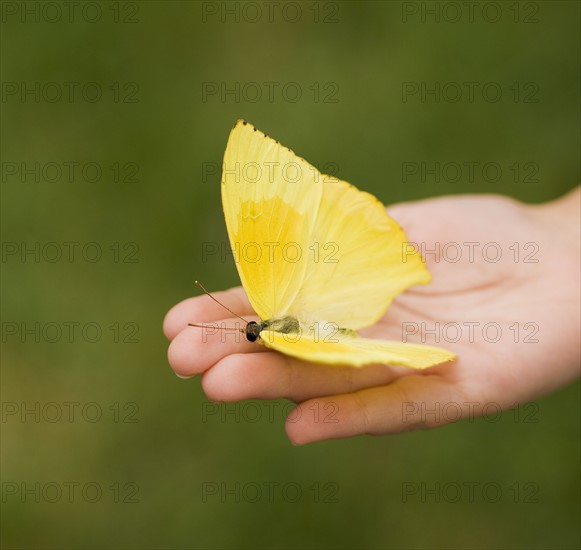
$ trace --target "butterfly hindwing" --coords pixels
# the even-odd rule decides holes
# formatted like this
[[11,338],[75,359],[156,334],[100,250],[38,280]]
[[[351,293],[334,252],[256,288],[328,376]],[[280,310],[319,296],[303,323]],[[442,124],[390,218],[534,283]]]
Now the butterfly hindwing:
[[329,320],[344,328],[359,329],[375,323],[385,312],[392,300],[409,286],[429,283],[430,275],[418,253],[409,253],[405,247],[407,239],[402,229],[387,213],[384,206],[373,196],[359,190],[350,184],[322,175],[323,193],[309,248],[309,261],[304,281],[289,313],[309,324],[319,320]]
[[439,348],[416,344],[362,338],[354,335],[333,330],[325,333],[316,331],[289,333],[282,333],[267,329],[261,332],[261,340],[267,347],[296,358],[321,363],[340,365],[361,366],[372,363],[401,365],[409,368],[424,369],[454,359],[455,354]]

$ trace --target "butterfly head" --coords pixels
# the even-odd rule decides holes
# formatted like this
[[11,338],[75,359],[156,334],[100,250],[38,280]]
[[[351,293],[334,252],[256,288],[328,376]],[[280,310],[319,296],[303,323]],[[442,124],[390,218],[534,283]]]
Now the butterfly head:
[[255,342],[259,337],[261,330],[264,328],[262,324],[252,321],[247,324],[245,331],[246,338],[251,342]]

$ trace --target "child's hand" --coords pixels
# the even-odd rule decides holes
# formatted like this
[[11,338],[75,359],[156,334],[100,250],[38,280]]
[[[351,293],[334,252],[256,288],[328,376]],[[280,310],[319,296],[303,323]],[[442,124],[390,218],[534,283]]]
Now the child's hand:
[[[456,352],[458,360],[422,371],[376,364],[359,368],[311,364],[276,353],[259,344],[247,342],[243,334],[217,331],[212,336],[207,330],[186,326],[190,323],[221,322],[223,326],[242,327],[240,319],[225,319],[224,310],[206,295],[188,299],[173,307],[164,320],[164,332],[171,341],[168,355],[171,366],[180,377],[202,374],[202,386],[210,399],[218,401],[289,398],[303,410],[291,413],[286,425],[289,438],[294,444],[365,434],[377,435],[435,426],[483,412],[492,413],[540,397],[574,380],[580,373],[580,257],[579,188],[558,201],[536,207],[498,196],[456,196],[396,205],[387,210],[405,230],[410,241],[418,244],[434,280],[431,284],[414,288],[397,297],[380,323],[359,332],[363,336],[436,345]],[[213,294],[230,309],[250,320],[257,320],[241,287]],[[313,405],[318,406],[321,414],[313,415]]]

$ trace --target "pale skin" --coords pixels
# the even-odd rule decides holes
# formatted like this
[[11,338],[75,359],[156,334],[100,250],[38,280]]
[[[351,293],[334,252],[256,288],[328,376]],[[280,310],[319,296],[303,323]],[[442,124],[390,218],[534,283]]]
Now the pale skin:
[[[301,409],[290,414],[285,426],[289,439],[295,445],[362,434],[381,435],[439,426],[455,420],[458,413],[465,418],[512,408],[557,390],[579,377],[580,371],[581,300],[580,295],[580,187],[557,200],[540,205],[529,205],[496,195],[453,196],[394,205],[387,212],[403,226],[409,241],[420,244],[433,279],[429,285],[413,287],[397,297],[378,324],[359,331],[362,336],[435,345],[455,352],[457,360],[421,371],[386,365],[371,365],[359,368],[316,364],[293,359],[246,340],[243,335],[188,327],[188,323],[220,322],[222,327],[243,325],[206,295],[184,300],[171,309],[164,320],[164,331],[170,342],[168,355],[171,368],[181,377],[201,375],[202,387],[210,400],[228,402],[244,400],[288,398]],[[227,307],[248,320],[257,320],[241,286],[212,294]],[[440,249],[439,258],[432,253],[438,242]],[[499,249],[502,257],[495,261]]]

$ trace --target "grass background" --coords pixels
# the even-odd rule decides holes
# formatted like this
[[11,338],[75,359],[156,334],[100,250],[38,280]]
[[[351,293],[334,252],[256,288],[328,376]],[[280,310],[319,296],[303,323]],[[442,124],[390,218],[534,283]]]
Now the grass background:
[[[453,193],[503,193],[524,201],[541,202],[560,196],[579,182],[579,4],[575,2],[500,2],[500,20],[479,3],[471,21],[466,6],[451,2],[462,11],[441,13],[439,22],[428,12],[444,2],[305,2],[293,5],[252,3],[148,1],[81,3],[70,18],[65,3],[11,2],[2,3],[2,228],[4,247],[2,285],[3,350],[2,355],[2,547],[7,548],[215,548],[579,548],[579,383],[537,402],[538,408],[505,414],[497,422],[482,419],[395,437],[351,439],[295,448],[286,441],[281,401],[270,418],[264,405],[223,408],[204,418],[207,405],[198,380],[181,381],[169,370],[161,322],[170,305],[196,292],[191,281],[197,277],[213,289],[239,284],[232,260],[202,259],[203,242],[226,242],[216,167],[220,165],[229,129],[237,118],[245,118],[310,161],[391,203]],[[477,168],[472,182],[465,170],[457,182],[401,175],[403,163],[499,163],[503,175],[494,182]],[[478,83],[474,101],[401,95],[404,83]],[[464,490],[457,503],[430,494],[401,497],[406,482],[429,488],[460,485]],[[80,242],[73,258],[52,262],[50,243]],[[225,494],[203,497],[203,486],[241,488],[247,499]],[[55,337],[50,324],[80,323],[74,338]],[[66,492],[57,502],[52,484],[79,483],[71,503]],[[484,100],[480,91],[490,81],[503,91],[498,102]],[[481,494],[486,482],[501,485],[502,497],[494,503]],[[72,419],[49,420],[64,403],[77,403]],[[103,332],[96,343],[86,339],[78,330],[94,322]],[[99,101],[87,101],[80,92],[91,81],[103,92]],[[515,101],[514,83],[533,91],[535,102]],[[93,242],[103,254],[97,262],[86,261],[80,251]],[[280,490],[297,483],[303,496],[293,503]],[[85,483],[98,483],[103,495],[92,503],[93,493],[80,494]],[[79,169],[95,162],[103,172],[95,182],[89,165],[86,178]],[[40,246],[39,262],[32,253],[22,260],[22,247]],[[524,163],[536,163],[536,177],[524,178]],[[22,162],[27,169],[39,163],[41,176],[23,175]],[[71,182],[64,169],[69,162],[79,163]],[[203,90],[237,90],[241,93],[204,95]],[[252,503],[254,483],[263,489],[262,499]],[[60,166],[64,175],[55,181],[50,162]],[[65,82],[78,82],[71,102]],[[86,419],[98,409],[103,416],[94,423]],[[528,482],[539,490],[529,503]],[[63,99],[51,101],[55,88],[63,90]],[[466,483],[479,484],[470,500]],[[38,85],[40,96],[21,93]],[[41,333],[23,335],[22,324]],[[21,411],[39,407],[39,418]],[[276,487],[271,503],[266,484]],[[123,176],[115,182],[115,163]]]

